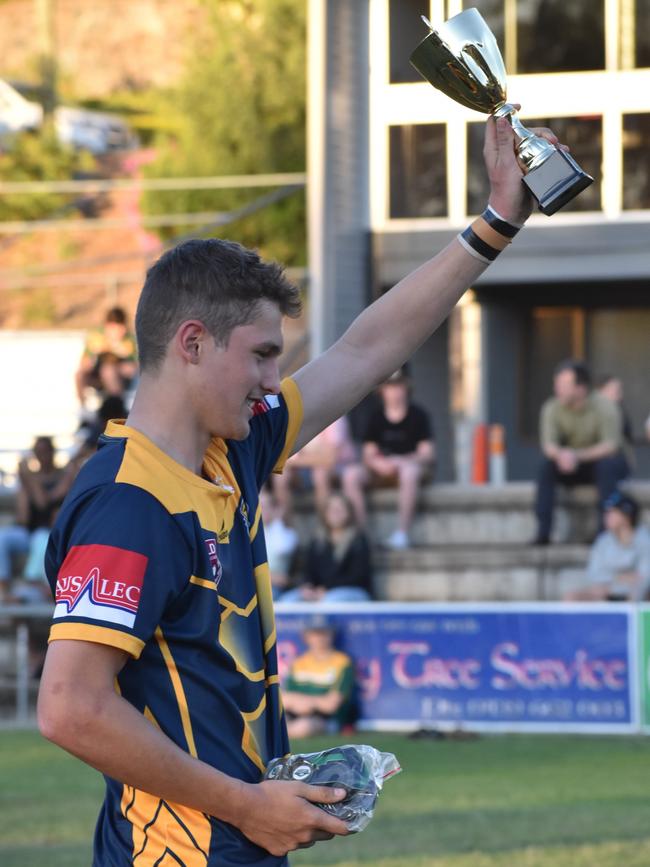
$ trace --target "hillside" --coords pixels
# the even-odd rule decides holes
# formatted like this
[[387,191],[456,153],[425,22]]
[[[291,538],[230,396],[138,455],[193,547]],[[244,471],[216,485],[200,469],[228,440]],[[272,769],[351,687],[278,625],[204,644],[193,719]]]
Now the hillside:
[[60,82],[77,98],[104,97],[117,90],[128,88],[163,87],[174,83],[182,69],[186,33],[200,25],[200,0],[72,0],[49,0],[49,4],[32,0],[5,0],[0,6],[0,77],[36,83],[37,56],[41,50],[43,23],[38,16],[38,10],[49,7],[52,13],[52,42],[56,56]]

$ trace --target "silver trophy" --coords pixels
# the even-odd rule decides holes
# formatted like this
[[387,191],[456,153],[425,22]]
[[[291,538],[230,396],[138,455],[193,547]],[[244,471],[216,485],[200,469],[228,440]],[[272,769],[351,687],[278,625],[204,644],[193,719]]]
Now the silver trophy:
[[472,109],[497,117],[507,117],[518,141],[516,148],[518,157],[526,172],[523,180],[538,203],[539,209],[547,215],[553,214],[593,182],[593,178],[582,170],[572,157],[533,133],[522,125],[512,104],[506,102],[506,73],[502,57],[494,36],[478,10],[472,7],[453,17],[434,31],[427,19],[423,19],[431,31],[411,54],[410,61],[420,74],[434,86],[456,101]]

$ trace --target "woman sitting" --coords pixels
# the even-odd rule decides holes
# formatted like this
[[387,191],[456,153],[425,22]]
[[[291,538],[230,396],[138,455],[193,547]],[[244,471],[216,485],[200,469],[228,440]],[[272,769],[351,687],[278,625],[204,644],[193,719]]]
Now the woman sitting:
[[283,594],[280,601],[285,602],[318,601],[337,602],[359,602],[371,600],[372,594],[372,573],[369,541],[356,524],[351,504],[345,496],[335,492],[326,501],[322,515],[322,530],[307,546],[301,584]]

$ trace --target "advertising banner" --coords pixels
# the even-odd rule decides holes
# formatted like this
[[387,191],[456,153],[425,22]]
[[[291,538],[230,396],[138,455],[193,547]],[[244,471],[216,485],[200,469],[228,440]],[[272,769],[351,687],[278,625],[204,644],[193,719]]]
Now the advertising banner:
[[[336,628],[336,645],[353,657],[357,674],[361,728],[411,729],[460,727],[474,730],[624,732],[638,730],[636,612],[630,605],[559,605],[555,604],[509,605],[398,605],[377,602],[371,605],[317,607]],[[317,611],[311,606],[277,606],[278,647],[282,677],[297,654],[303,650],[302,631]]]

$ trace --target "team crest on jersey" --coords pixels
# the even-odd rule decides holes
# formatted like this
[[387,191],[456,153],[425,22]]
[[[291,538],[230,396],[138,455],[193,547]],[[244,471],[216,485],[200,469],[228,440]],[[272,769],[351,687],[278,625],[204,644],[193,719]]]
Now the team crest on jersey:
[[222,565],[218,558],[217,551],[217,543],[215,539],[210,538],[205,540],[212,571],[212,575],[216,585],[218,588],[223,572]]
[[71,547],[59,571],[56,582],[54,619],[61,618],[71,615],[102,621],[107,621],[129,627],[133,626],[138,609],[148,557],[139,553],[108,545],[83,545]]

